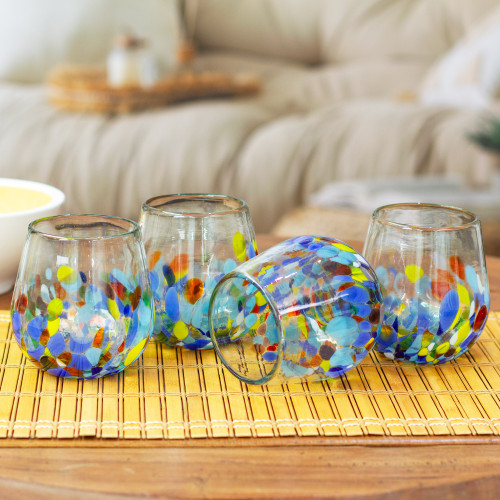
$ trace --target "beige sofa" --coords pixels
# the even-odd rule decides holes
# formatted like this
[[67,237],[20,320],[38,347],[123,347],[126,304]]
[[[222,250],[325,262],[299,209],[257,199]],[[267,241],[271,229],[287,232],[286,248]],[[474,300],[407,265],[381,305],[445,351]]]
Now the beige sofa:
[[137,218],[141,202],[152,195],[175,192],[220,192],[242,197],[249,203],[257,231],[266,231],[282,215],[326,183],[335,180],[386,176],[455,173],[462,176],[474,166],[475,152],[463,135],[476,121],[478,112],[432,106],[428,107],[407,98],[416,92],[430,65],[444,53],[496,5],[498,0],[200,0],[188,3],[188,33],[192,33],[200,53],[195,67],[259,75],[264,86],[260,96],[231,100],[211,100],[181,104],[149,112],[114,117],[64,113],[48,105],[42,81],[28,84],[12,80],[0,82],[0,176],[16,177],[52,183],[66,192],[68,211],[99,212]]

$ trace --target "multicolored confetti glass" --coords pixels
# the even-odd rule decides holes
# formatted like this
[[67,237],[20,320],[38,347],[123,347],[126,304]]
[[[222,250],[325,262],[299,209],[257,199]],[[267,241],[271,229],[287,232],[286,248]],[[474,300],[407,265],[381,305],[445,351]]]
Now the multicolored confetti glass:
[[313,381],[339,376],[351,369],[364,359],[373,347],[380,328],[380,307],[381,295],[375,274],[365,259],[349,246],[335,239],[316,236],[301,236],[283,242],[245,263],[224,277],[217,285],[212,296],[209,313],[212,337],[217,353],[227,368],[242,381],[253,384],[289,382],[294,379]]
[[223,275],[233,270],[239,264],[255,256],[257,252],[254,230],[247,204],[241,200],[227,196],[206,194],[181,194],[155,197],[147,201],[142,207],[141,228],[147,256],[156,312],[155,333],[158,339],[171,347],[180,346],[190,349],[211,348],[212,344],[209,336],[208,315],[209,300],[214,287]]
[[364,254],[376,270],[384,296],[383,307],[383,324],[376,348],[390,359],[417,364],[440,364],[454,359],[468,350],[478,338],[485,326],[490,304],[489,289],[482,243],[480,223],[473,214],[461,209],[428,204],[398,204],[381,207],[374,212],[365,245]]
[[152,334],[154,318],[154,312],[145,259],[139,228],[135,222],[115,217],[91,215],[61,215],[38,220],[30,224],[13,296],[11,312],[14,335],[24,354],[41,369],[57,376],[86,379],[118,373],[137,359],[143,351]]

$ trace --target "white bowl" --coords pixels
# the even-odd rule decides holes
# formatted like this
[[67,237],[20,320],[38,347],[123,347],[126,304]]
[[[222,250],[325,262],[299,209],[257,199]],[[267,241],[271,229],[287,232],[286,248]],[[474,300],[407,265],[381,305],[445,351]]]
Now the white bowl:
[[[65,199],[64,193],[57,188],[44,184],[30,181],[6,178],[0,178],[0,294],[9,291],[12,287],[15,281],[20,259],[27,234],[29,223],[36,219],[57,214]],[[28,193],[16,192],[17,198],[11,212],[5,212],[6,198],[4,187],[35,191],[29,197]],[[9,197],[14,193],[10,192]]]

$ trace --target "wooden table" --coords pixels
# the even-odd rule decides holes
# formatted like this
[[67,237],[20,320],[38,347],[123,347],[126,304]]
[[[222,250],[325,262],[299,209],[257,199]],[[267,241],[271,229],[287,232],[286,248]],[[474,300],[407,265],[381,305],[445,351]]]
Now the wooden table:
[[[89,440],[84,448],[75,448],[71,442],[11,440],[0,448],[0,497],[6,499],[33,496],[47,498],[52,496],[90,499],[155,497],[180,498],[361,498],[451,498],[498,498],[500,494],[500,438],[494,437],[485,445],[485,439],[471,437],[466,444],[449,444],[454,438],[422,438],[418,445],[408,443],[416,438],[392,439],[392,446],[363,445],[363,437],[354,445],[344,446],[340,438],[276,438],[193,440],[178,442],[140,442],[108,444],[104,447],[94,440]],[[487,262],[493,310],[500,310],[500,258],[488,258]],[[260,250],[277,243],[277,238],[262,235],[258,239]],[[0,309],[9,309],[10,294],[0,295]],[[276,446],[272,439],[279,439],[282,446]],[[360,250],[360,242],[351,242]]]

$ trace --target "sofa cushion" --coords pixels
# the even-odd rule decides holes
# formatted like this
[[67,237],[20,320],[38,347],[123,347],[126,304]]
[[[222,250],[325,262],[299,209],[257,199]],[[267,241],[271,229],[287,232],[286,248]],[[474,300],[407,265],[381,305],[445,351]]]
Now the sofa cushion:
[[278,218],[305,201],[308,195],[316,191],[329,182],[352,179],[373,179],[423,175],[449,175],[465,177],[476,161],[475,150],[465,136],[465,131],[473,126],[477,118],[476,114],[449,109],[424,107],[416,103],[399,103],[392,100],[376,99],[360,99],[329,105],[306,114],[285,116],[261,126],[248,138],[224,179],[224,189],[238,196],[244,196],[251,209],[258,231],[267,231]]
[[495,0],[355,0],[184,0],[192,15],[188,17],[188,31],[193,33],[200,49],[228,49],[284,58],[308,64],[345,61],[362,58],[403,56],[423,59],[430,62],[447,50],[465,33],[470,25],[482,17],[497,4]]
[[336,102],[367,97],[384,97],[392,99],[405,91],[417,91],[422,77],[427,69],[427,65],[421,61],[374,58],[368,61],[357,60],[343,63],[331,64],[315,67],[309,67],[283,60],[233,52],[215,51],[202,54],[195,67],[199,70],[218,70],[233,74],[243,74],[247,73],[257,76],[262,82],[263,92],[252,99],[254,103],[272,110],[277,114],[300,112],[307,112]]
[[142,201],[154,195],[176,192],[217,192],[239,196],[248,202],[258,231],[266,231],[284,213],[298,204],[325,183],[338,179],[441,172],[448,167],[452,173],[471,165],[471,157],[467,155],[463,114],[396,102],[391,96],[401,86],[409,86],[422,67],[388,60],[349,63],[310,69],[278,60],[217,53],[203,55],[198,63],[200,67],[231,72],[252,71],[261,77],[264,89],[260,95],[238,99],[218,99],[180,104],[147,112],[114,117],[62,112],[48,105],[43,86],[0,83],[0,176],[24,178],[54,184],[67,193],[67,211],[105,213],[137,218]]
[[151,47],[163,69],[173,67],[176,61],[177,46],[181,28],[177,0],[18,0],[0,2],[0,79],[19,82],[41,82],[53,67],[62,63],[104,63],[112,45],[113,39],[123,28],[131,28],[137,35],[149,39]]
[[321,20],[321,25],[323,59],[329,61],[341,61],[379,57],[414,59],[431,62],[452,47],[477,19],[481,19],[497,4],[497,0],[411,0],[344,0],[329,2]]
[[434,105],[448,105],[460,107],[485,108],[496,98],[500,98],[500,57],[498,52],[500,45],[500,6],[480,23],[465,37],[440,59],[429,71],[423,83],[420,96],[423,103]]

